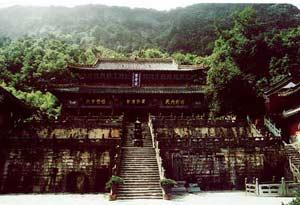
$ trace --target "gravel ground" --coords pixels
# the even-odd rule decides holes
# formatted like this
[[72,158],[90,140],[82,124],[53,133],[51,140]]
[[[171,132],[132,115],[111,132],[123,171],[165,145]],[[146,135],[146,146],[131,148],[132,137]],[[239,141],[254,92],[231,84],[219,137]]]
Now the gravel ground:
[[84,195],[70,194],[61,194],[53,195],[55,194],[33,195],[0,195],[0,205],[104,205],[108,204],[113,205],[125,205],[129,204],[138,205],[173,205],[171,204],[180,205],[238,205],[280,205],[283,203],[285,204],[291,201],[294,198],[286,197],[288,198],[278,197],[266,197],[246,196],[244,192],[205,192],[197,194],[188,194],[181,196],[176,196],[173,200],[169,201],[163,200],[131,200],[109,201],[107,200],[108,196],[107,194],[88,194]]

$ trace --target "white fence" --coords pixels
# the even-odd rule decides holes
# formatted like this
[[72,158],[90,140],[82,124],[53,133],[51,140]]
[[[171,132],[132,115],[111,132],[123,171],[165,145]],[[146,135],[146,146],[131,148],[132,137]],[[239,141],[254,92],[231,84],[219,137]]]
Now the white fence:
[[245,190],[246,194],[250,194],[258,196],[292,196],[296,191],[300,189],[300,183],[288,182],[286,182],[284,178],[281,179],[281,183],[261,183],[261,185],[256,177],[255,182],[249,183],[247,181],[247,177],[245,180]]

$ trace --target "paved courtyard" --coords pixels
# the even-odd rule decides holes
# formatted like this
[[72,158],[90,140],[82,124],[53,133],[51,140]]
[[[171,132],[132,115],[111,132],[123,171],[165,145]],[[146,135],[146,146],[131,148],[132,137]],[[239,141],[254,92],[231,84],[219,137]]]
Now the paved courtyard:
[[244,192],[205,192],[197,194],[189,194],[182,196],[178,196],[174,199],[170,201],[160,200],[135,200],[113,201],[111,202],[107,200],[108,196],[107,194],[91,194],[81,195],[73,194],[75,195],[62,194],[52,195],[54,194],[36,195],[0,195],[0,205],[104,205],[108,204],[115,205],[113,204],[122,205],[132,204],[141,205],[171,205],[173,204],[178,205],[182,204],[187,205],[255,205],[280,205],[283,203],[285,204],[291,201],[294,198],[272,197],[264,197],[246,196]]

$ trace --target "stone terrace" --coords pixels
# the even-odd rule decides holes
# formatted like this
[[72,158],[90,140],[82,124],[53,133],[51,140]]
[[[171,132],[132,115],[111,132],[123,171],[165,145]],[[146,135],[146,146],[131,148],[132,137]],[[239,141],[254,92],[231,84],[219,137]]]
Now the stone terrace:
[[199,184],[201,189],[209,190],[228,189],[242,189],[244,185],[244,178],[258,177],[264,180],[270,180],[268,177],[274,176],[278,178],[283,174],[282,162],[281,160],[282,152],[281,139],[269,136],[265,137],[258,134],[252,130],[246,121],[224,120],[215,120],[217,121],[208,120],[198,116],[189,117],[159,116],[151,116],[150,119],[154,132],[154,138],[159,149],[163,161],[163,165],[166,170],[166,175],[177,180],[182,180]]
[[121,144],[123,116],[94,118],[90,117],[79,117],[72,119],[58,121],[42,122],[31,122],[17,129],[8,137],[2,139],[1,149],[5,151],[5,155],[6,161],[1,179],[0,190],[1,193],[46,193],[51,192],[84,193],[104,191],[104,186],[111,175],[115,163],[115,157]]

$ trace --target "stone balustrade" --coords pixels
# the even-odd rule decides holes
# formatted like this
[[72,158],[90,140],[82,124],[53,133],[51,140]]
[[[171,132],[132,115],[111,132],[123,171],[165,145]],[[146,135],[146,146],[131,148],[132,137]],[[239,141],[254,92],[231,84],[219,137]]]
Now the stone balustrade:
[[200,138],[196,137],[189,137],[185,138],[177,137],[171,138],[158,138],[158,145],[160,149],[174,149],[178,148],[183,149],[194,149],[192,148],[198,149],[209,150],[207,149],[217,150],[221,148],[253,148],[258,147],[262,148],[276,145],[278,146],[282,143],[281,139],[276,138],[272,137],[271,138],[263,137],[249,137],[235,138],[213,137]]
[[297,183],[285,181],[284,177],[282,177],[280,182],[279,183],[273,182],[259,182],[258,178],[251,182],[248,182],[247,178],[245,178],[245,190],[246,194],[249,194],[259,196],[292,196],[294,193],[294,191],[300,188],[300,183]]

